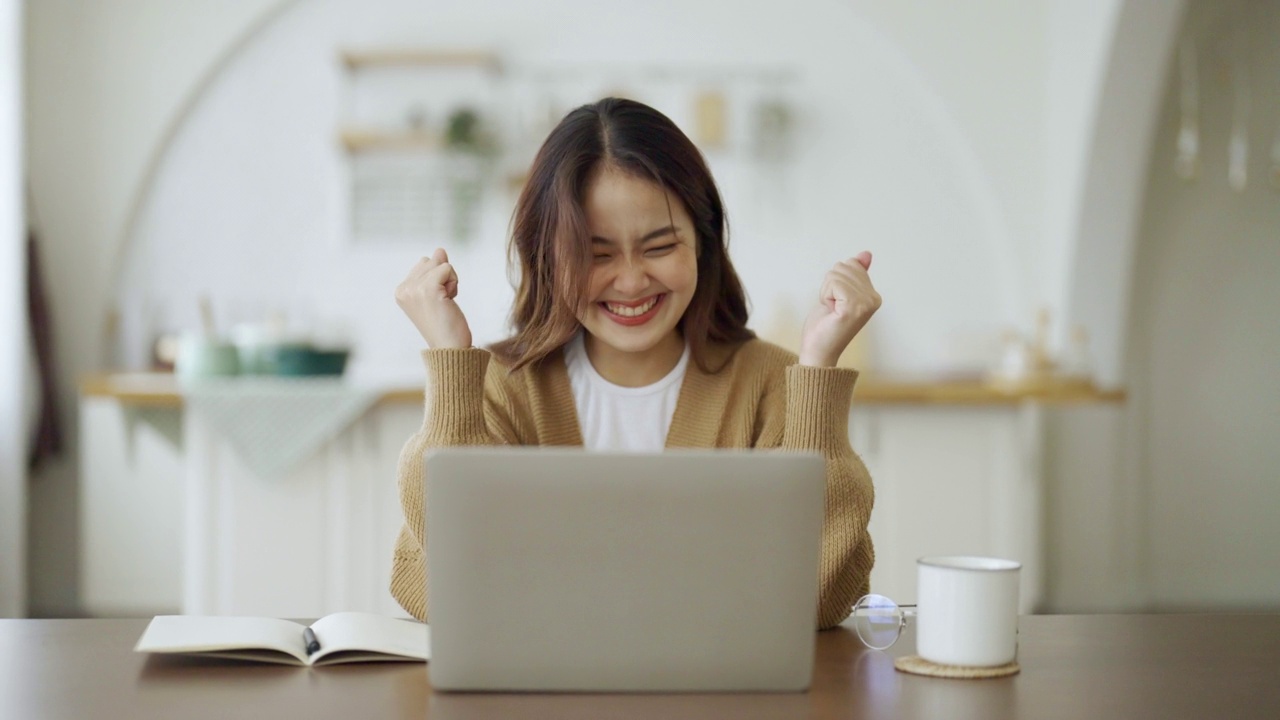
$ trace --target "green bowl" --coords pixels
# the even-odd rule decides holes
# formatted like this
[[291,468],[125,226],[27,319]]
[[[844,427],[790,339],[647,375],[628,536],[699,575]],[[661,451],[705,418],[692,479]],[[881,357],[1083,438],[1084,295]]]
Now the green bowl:
[[267,365],[273,369],[275,375],[295,377],[302,376],[339,376],[343,374],[350,352],[346,350],[322,350],[306,345],[284,345],[268,350],[269,357]]

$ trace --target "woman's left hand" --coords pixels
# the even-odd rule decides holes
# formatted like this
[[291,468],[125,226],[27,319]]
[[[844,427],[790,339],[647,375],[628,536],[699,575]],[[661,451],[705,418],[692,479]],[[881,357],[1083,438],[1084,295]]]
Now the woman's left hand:
[[799,360],[799,364],[820,367],[835,367],[840,356],[852,340],[881,305],[881,298],[872,285],[868,272],[872,258],[871,253],[864,251],[856,256],[836,264],[825,276],[820,290],[818,303],[809,314],[803,328]]

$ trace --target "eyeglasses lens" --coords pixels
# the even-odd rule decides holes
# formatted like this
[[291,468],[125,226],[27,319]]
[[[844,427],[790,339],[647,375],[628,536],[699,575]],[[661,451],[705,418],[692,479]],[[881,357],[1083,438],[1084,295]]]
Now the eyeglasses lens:
[[892,646],[898,638],[902,623],[902,616],[899,607],[890,599],[880,595],[867,595],[860,599],[854,609],[855,629],[864,644],[873,649],[882,650]]

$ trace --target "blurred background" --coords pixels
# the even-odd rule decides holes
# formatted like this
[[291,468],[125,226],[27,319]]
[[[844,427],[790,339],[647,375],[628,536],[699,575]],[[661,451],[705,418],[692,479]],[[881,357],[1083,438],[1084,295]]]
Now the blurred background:
[[611,94],[635,98],[666,112],[705,152],[730,216],[731,254],[752,302],[752,326],[769,340],[793,345],[822,273],[834,262],[870,248],[884,306],[844,359],[861,370],[851,438],[877,479],[875,589],[905,602],[914,596],[914,558],[924,553],[1001,553],[1024,561],[1024,609],[1038,613],[1280,608],[1280,283],[1280,0],[793,0],[789,2],[514,0],[0,0],[0,346],[0,616],[132,615],[175,611],[312,616],[349,608],[397,612],[385,589],[398,514],[393,475],[399,447],[422,421],[421,338],[396,307],[391,292],[419,257],[445,246],[461,277],[460,300],[480,344],[503,338],[512,295],[505,250],[513,206],[536,147],[567,110]]

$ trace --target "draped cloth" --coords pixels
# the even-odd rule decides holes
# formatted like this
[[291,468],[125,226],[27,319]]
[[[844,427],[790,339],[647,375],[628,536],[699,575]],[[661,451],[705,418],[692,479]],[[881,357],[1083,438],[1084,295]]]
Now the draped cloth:
[[43,461],[60,455],[64,446],[64,431],[59,417],[56,386],[57,372],[54,354],[52,316],[45,289],[35,230],[29,228],[27,242],[27,316],[36,363],[38,406],[38,412],[28,456],[28,471],[35,471]]
[[281,478],[345,430],[375,404],[386,391],[385,387],[356,385],[337,378],[312,378],[236,377],[206,379],[184,383],[183,390],[186,413],[196,417],[233,448],[247,469],[261,478]]

